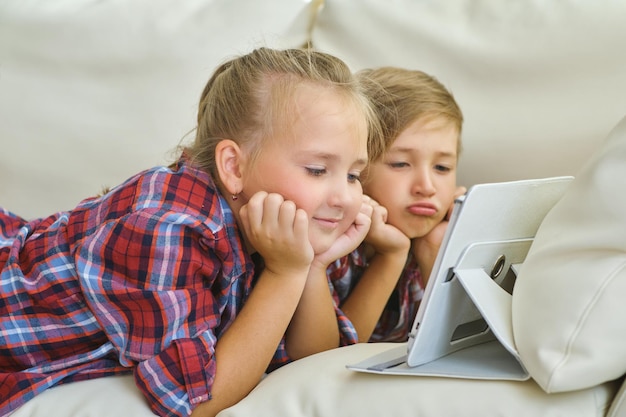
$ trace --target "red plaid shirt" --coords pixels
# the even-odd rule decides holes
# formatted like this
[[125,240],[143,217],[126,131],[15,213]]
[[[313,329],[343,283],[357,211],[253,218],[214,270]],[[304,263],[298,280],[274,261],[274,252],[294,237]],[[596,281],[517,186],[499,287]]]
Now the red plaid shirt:
[[[399,342],[406,341],[420,302],[423,296],[423,280],[418,265],[412,255],[408,260],[395,288],[391,295],[370,339],[370,342]],[[342,302],[346,299],[362,275],[367,265],[364,253],[366,248],[362,244],[357,250],[331,264],[327,271],[331,284],[331,291],[336,304],[340,306]],[[356,334],[352,337],[357,338]]]
[[208,400],[216,367],[214,355],[216,342],[232,322],[248,296],[254,275],[254,263],[245,252],[231,210],[206,173],[182,164],[177,171],[160,167],[138,174],[102,197],[84,200],[74,210],[28,222],[0,208],[0,416],[6,415],[39,393],[56,384],[110,375],[133,372],[137,383],[148,399],[153,411],[160,415],[189,415],[193,404]]
[[[5,416],[45,389],[58,384],[104,376],[133,372],[138,386],[147,398],[153,411],[160,415],[189,415],[194,405],[209,399],[216,367],[214,355],[216,342],[232,322],[247,298],[254,283],[255,265],[244,249],[233,214],[208,174],[182,163],[176,171],[160,167],[136,175],[102,197],[84,200],[74,210],[28,222],[0,207],[0,394],[0,416]],[[349,320],[336,308],[343,344],[355,343],[354,330]],[[278,347],[268,372],[290,362],[283,341]],[[256,267],[257,273],[263,268],[262,261]]]

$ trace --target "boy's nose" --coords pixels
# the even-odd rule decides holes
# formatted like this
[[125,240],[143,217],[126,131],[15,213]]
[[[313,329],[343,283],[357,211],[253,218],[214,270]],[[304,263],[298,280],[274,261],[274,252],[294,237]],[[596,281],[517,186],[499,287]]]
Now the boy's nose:
[[436,190],[434,186],[434,182],[432,180],[431,176],[427,173],[421,171],[416,173],[413,184],[413,191],[412,189],[413,194],[419,194],[429,196],[434,194]]

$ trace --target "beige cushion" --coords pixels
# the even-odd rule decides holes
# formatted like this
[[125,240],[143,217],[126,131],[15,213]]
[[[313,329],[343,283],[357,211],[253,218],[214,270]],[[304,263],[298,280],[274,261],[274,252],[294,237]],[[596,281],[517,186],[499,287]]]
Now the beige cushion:
[[559,392],[584,388],[617,378],[626,372],[626,229],[626,117],[615,127],[602,147],[581,170],[564,195],[542,222],[530,251],[520,271],[513,294],[513,321],[515,341],[526,369],[546,392]]
[[149,408],[146,401],[134,382],[133,375],[100,378],[88,381],[84,381],[62,385],[49,389],[28,402],[11,415],[11,417],[112,417],[116,416],[149,417],[155,416]]
[[445,378],[380,375],[358,373],[345,368],[346,364],[357,362],[394,345],[386,343],[371,343],[354,345],[325,352],[297,361],[272,373],[255,388],[250,395],[234,406],[221,412],[217,417],[357,417],[405,416],[436,417],[450,416],[477,417],[504,416],[547,417],[556,416],[580,417],[604,416],[616,389],[615,384],[608,383],[577,392],[557,394],[546,394],[532,379],[524,382],[472,380]]
[[626,1],[523,1],[519,2],[459,0],[449,2],[404,0],[383,1],[201,0],[84,1],[86,0],[0,1],[0,137],[4,146],[0,152],[0,204],[26,217],[41,216],[74,207],[78,201],[99,191],[103,185],[115,185],[144,168],[171,161],[173,149],[182,137],[194,127],[198,98],[211,72],[224,59],[262,45],[283,47],[303,44],[309,28],[310,9],[323,4],[313,30],[313,43],[321,50],[334,53],[348,61],[355,70],[368,66],[395,65],[424,70],[436,75],[454,93],[466,116],[463,132],[464,147],[459,169],[459,182],[467,187],[477,183],[574,174],[621,116],[626,104],[626,61],[623,57],[626,37]]
[[341,56],[354,68],[394,65],[419,69],[433,74],[453,92],[466,117],[463,129],[463,151],[459,163],[459,180],[465,187],[478,183],[575,174],[623,114],[626,105],[626,61],[623,56],[626,45],[626,1],[518,1],[484,0],[427,1],[405,0],[382,1],[342,0],[310,3],[323,3],[313,35],[313,44],[321,49]]
[[58,210],[71,209],[81,200],[100,191],[103,186],[113,186],[141,170],[172,161],[179,141],[195,127],[197,104],[205,84],[216,67],[224,60],[259,46],[285,47],[303,43],[306,33],[308,4],[302,1],[273,0],[271,7],[258,0],[211,1],[146,0],[138,1],[29,0],[0,2],[0,137],[3,145],[0,154],[0,204],[25,217],[46,216]]
[[[604,416],[618,385],[609,383],[576,392],[557,394],[546,394],[531,380],[523,382],[466,380],[462,379],[371,375],[358,373],[346,369],[345,364],[357,362],[393,346],[391,343],[353,345],[326,352],[297,361],[274,372],[264,379],[252,393],[238,404],[220,413],[218,417],[352,417],[408,416],[435,417],[460,415],[464,417],[517,416],[534,417],[538,416],[597,417]],[[132,376],[118,376],[68,384],[50,389],[28,402],[10,417],[109,417],[118,416],[153,417],[142,395],[135,385]],[[625,414],[615,414],[611,417],[624,417]]]

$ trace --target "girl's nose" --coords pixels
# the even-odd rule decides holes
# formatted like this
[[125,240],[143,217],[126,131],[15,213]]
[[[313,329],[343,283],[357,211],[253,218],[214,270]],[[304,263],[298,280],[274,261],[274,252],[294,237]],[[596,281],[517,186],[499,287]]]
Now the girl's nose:
[[[352,188],[350,188],[354,186],[346,181],[338,181],[330,188],[328,197],[329,201],[329,205],[332,207],[345,207],[353,201],[355,192]],[[358,197],[361,198],[361,195]]]

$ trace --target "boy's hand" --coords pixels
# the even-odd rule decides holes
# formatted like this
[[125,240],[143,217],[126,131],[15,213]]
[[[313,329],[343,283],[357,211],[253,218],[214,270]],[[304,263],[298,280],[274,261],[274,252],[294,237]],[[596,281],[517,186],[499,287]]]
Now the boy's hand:
[[388,210],[373,199],[369,198],[369,203],[372,207],[372,223],[369,231],[364,241],[373,247],[376,253],[407,252],[410,246],[410,241],[407,236],[394,226],[387,223]]
[[464,194],[468,190],[464,187],[460,186],[456,190],[453,200],[443,220],[438,224],[428,233],[422,237],[414,239],[411,245],[411,250],[422,271],[425,282],[429,277],[430,272],[433,266],[445,233],[447,228],[451,213],[454,206],[454,200]]
[[280,275],[290,274],[304,270],[308,270],[314,257],[314,253],[308,237],[308,216],[304,210],[296,208],[295,203],[286,200],[279,194],[261,191],[253,195],[247,203],[240,210],[240,217],[247,239],[263,258],[267,270]]

